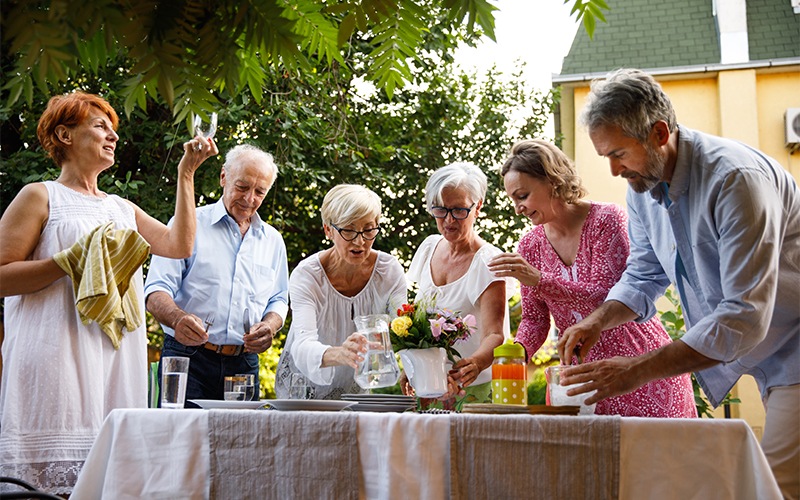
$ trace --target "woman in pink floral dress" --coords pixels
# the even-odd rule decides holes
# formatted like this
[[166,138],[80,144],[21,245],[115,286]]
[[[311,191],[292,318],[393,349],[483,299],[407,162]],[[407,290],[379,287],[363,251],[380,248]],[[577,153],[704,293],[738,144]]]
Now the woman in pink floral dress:
[[[516,212],[530,219],[535,227],[520,240],[517,254],[502,254],[491,261],[488,267],[498,275],[516,277],[522,285],[522,318],[515,340],[524,346],[529,357],[546,341],[552,317],[559,331],[563,331],[589,314],[604,301],[609,290],[618,280],[624,270],[629,251],[626,213],[616,205],[582,200],[586,193],[574,167],[564,153],[546,141],[526,140],[515,144],[501,171],[506,192],[514,203]],[[594,413],[652,417],[697,417],[690,375],[686,375],[650,382],[634,392],[598,402]],[[672,342],[657,318],[641,323],[629,322],[605,332],[583,361],[590,361],[618,356],[632,357]]]

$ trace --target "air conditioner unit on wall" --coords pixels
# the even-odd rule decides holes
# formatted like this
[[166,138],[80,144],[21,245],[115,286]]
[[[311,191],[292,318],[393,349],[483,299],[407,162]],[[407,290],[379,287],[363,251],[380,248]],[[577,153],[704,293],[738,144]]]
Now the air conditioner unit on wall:
[[785,139],[786,147],[790,149],[791,153],[797,152],[800,148],[800,108],[787,108],[785,115]]

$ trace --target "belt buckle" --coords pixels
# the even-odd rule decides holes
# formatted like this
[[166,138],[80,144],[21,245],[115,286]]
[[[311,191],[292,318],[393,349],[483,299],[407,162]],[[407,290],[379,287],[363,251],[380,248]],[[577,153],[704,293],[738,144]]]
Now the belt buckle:
[[242,345],[236,345],[233,353],[232,356],[238,356],[242,354],[244,347],[243,343]]

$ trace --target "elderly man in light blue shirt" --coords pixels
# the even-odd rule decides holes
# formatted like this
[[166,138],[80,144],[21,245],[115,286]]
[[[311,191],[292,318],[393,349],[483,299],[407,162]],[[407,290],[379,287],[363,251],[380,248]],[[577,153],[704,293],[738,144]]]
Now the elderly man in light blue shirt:
[[270,347],[273,337],[281,329],[288,310],[288,268],[285,244],[277,230],[260,219],[257,211],[277,176],[277,168],[271,155],[251,145],[240,145],[229,151],[220,175],[223,198],[216,203],[197,209],[197,230],[193,253],[189,258],[181,260],[153,257],[145,285],[146,307],[163,326],[165,334],[162,356],[185,356],[191,358],[186,394],[187,399],[223,399],[225,375],[253,374],[258,389],[258,354]]
[[762,447],[785,498],[800,498],[800,238],[800,191],[794,179],[775,160],[743,144],[678,126],[670,100],[652,77],[636,70],[620,70],[593,84],[582,118],[598,154],[609,158],[612,174],[626,178],[630,184],[627,198],[631,250],[624,275],[608,295],[605,303],[584,320],[565,331],[557,347],[563,361],[577,348],[584,354],[598,341],[602,331],[629,320],[644,321],[656,314],[654,301],[674,282],[680,297],[688,330],[682,339],[640,357],[606,359],[565,370],[563,384],[589,382],[576,392],[598,391],[586,403],[629,392],[649,381],[693,371],[712,404],[718,405],[742,374],[753,375],[760,388],[767,414]]

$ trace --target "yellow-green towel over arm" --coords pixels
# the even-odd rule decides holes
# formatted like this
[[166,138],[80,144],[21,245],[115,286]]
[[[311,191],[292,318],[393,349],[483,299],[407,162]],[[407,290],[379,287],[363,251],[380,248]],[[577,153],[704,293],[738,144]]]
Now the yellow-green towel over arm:
[[149,245],[136,230],[126,229],[113,229],[114,222],[107,222],[88,233],[71,247],[54,255],[54,261],[71,277],[76,300],[76,306],[82,321],[86,324],[93,320],[98,323],[117,349],[124,333],[122,328],[132,331],[142,324],[143,318],[135,288],[129,285],[137,269],[145,262],[149,252]]

